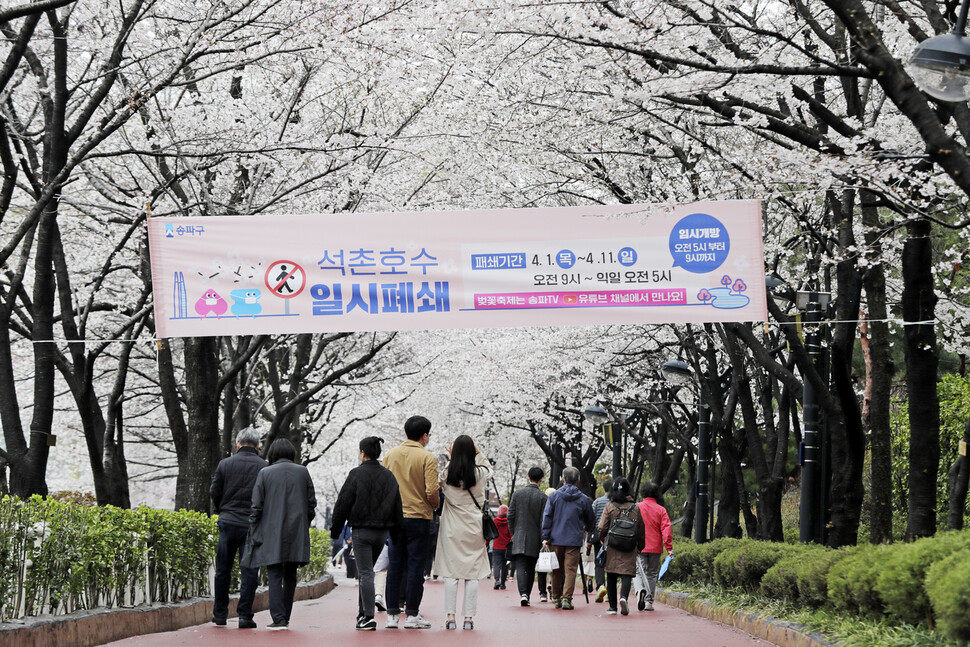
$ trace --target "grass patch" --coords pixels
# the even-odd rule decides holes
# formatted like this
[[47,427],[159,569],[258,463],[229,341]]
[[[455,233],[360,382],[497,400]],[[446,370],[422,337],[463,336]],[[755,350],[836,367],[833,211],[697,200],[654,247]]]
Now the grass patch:
[[922,625],[918,626],[895,624],[887,619],[879,620],[841,613],[829,608],[812,610],[780,600],[771,599],[736,589],[730,590],[708,585],[687,585],[672,583],[664,589],[688,594],[693,598],[705,600],[715,605],[734,611],[742,611],[775,618],[804,625],[807,632],[816,632],[825,636],[829,642],[847,647],[871,647],[876,644],[882,647],[958,647],[961,643],[952,641]]

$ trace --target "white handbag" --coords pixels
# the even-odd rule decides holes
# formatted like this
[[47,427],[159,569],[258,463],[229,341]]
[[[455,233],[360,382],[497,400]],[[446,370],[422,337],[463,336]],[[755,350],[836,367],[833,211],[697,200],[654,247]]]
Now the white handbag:
[[556,553],[552,552],[547,549],[543,549],[539,554],[536,566],[536,572],[541,572],[550,573],[560,567]]

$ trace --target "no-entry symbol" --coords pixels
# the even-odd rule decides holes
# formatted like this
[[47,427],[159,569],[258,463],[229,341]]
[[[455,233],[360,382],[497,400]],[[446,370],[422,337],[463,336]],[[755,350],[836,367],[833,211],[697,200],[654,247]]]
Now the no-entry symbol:
[[306,274],[302,267],[296,263],[286,260],[279,260],[270,264],[264,278],[265,285],[274,296],[285,299],[285,314],[289,314],[289,299],[296,297],[304,290],[307,281]]

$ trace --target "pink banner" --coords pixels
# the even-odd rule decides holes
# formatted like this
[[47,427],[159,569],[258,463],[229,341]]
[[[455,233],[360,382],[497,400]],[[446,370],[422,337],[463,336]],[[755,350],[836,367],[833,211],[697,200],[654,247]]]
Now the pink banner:
[[285,333],[600,324],[759,321],[767,319],[760,204],[756,201],[726,201],[674,206],[632,205],[510,210],[404,213],[235,216],[149,219],[149,238],[158,337]]

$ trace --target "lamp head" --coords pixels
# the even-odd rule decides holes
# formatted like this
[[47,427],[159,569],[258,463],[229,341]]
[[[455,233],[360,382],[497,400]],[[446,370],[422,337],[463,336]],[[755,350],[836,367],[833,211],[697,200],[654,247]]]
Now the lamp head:
[[609,414],[603,407],[596,405],[585,408],[584,415],[585,419],[595,425],[600,425],[606,423],[609,419]]
[[967,101],[970,97],[970,39],[961,31],[956,31],[927,39],[918,45],[908,63],[908,70],[916,85],[925,93],[941,101]]
[[677,359],[675,360],[670,360],[664,363],[661,369],[662,373],[667,380],[674,384],[681,385],[690,383],[693,379],[693,372],[688,364],[684,360]]

